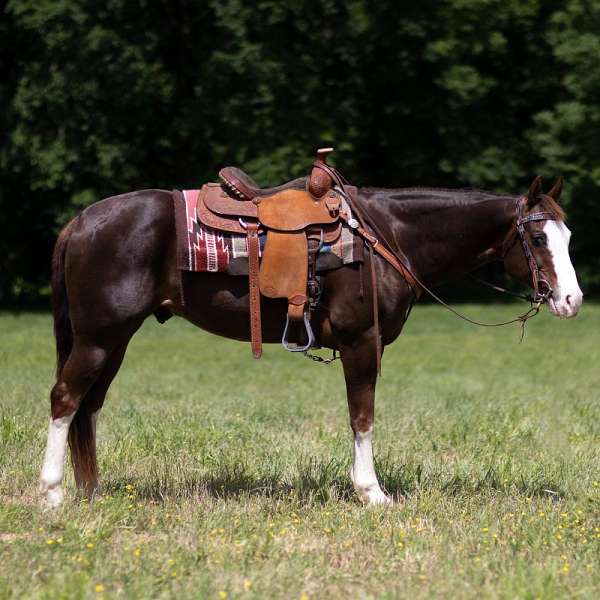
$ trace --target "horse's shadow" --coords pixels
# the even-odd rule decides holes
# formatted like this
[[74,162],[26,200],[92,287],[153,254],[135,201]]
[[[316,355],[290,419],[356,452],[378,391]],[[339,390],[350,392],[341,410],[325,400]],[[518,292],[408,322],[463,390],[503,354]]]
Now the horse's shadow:
[[232,499],[246,497],[262,497],[274,499],[294,498],[302,502],[326,503],[331,500],[348,501],[353,500],[353,492],[348,475],[349,468],[337,461],[322,462],[312,458],[305,460],[299,460],[295,468],[290,471],[271,468],[267,471],[257,471],[248,467],[243,463],[225,464],[220,468],[208,471],[199,475],[196,470],[178,469],[170,473],[162,469],[148,472],[144,477],[136,478],[121,477],[108,479],[103,485],[103,493],[114,496],[133,494],[139,499],[156,502],[163,502],[177,500],[210,498],[219,499]]
[[103,485],[103,493],[113,496],[134,494],[137,499],[160,503],[170,501],[210,498],[221,500],[226,499],[238,499],[246,497],[262,497],[274,499],[283,499],[293,497],[297,500],[324,504],[333,499],[348,501],[352,499],[353,489],[346,478],[334,478],[326,482],[316,480],[304,479],[289,481],[274,474],[268,474],[253,476],[242,474],[232,476],[228,473],[223,474],[209,474],[198,477],[191,476],[183,479],[152,481],[129,479],[113,479]]
[[[224,466],[220,469],[198,475],[197,471],[180,470],[173,474],[152,471],[143,478],[115,478],[107,480],[103,491],[114,496],[133,494],[139,499],[158,503],[191,499],[237,499],[247,497],[293,500],[297,502],[323,504],[331,501],[356,502],[357,499],[350,482],[348,465],[340,461],[321,462],[315,459],[309,459],[299,463],[293,472],[272,470],[260,472],[250,470],[242,463]],[[567,494],[560,484],[547,474],[532,473],[527,477],[521,474],[508,480],[494,467],[483,468],[475,472],[463,472],[451,469],[444,470],[432,468],[426,469],[420,464],[396,465],[386,461],[378,465],[378,471],[383,489],[396,501],[434,493],[447,498],[479,495],[500,494],[512,496],[543,497],[558,501],[564,499]]]

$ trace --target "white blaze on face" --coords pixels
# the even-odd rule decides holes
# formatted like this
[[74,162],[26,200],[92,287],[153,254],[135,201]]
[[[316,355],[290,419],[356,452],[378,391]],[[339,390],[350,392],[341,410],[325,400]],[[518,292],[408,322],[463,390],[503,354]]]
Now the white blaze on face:
[[547,239],[547,246],[552,258],[553,265],[557,280],[557,284],[549,301],[550,310],[554,315],[567,318],[576,316],[581,306],[583,297],[569,254],[569,242],[571,233],[564,223],[559,221],[547,221],[543,229]]

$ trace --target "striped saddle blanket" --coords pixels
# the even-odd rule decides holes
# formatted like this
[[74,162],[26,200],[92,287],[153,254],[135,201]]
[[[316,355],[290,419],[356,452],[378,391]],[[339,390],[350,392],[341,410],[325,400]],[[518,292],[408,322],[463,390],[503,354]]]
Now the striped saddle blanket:
[[[248,249],[246,236],[214,230],[207,227],[198,221],[196,214],[196,207],[199,190],[182,190],[174,193],[177,246],[177,265],[180,270],[199,272],[223,272],[233,275],[248,275]],[[341,234],[333,244],[324,244],[317,257],[316,268],[320,272],[338,268],[343,265],[363,261],[362,249],[364,243],[343,223]],[[260,235],[261,253],[264,246],[266,235]],[[350,210],[344,201],[342,207],[351,217]]]

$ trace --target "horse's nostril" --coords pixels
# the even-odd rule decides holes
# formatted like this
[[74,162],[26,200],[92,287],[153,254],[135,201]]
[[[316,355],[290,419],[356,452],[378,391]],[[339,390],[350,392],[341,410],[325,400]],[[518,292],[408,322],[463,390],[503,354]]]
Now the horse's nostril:
[[570,305],[571,305],[571,295],[567,295],[565,299],[567,304]]

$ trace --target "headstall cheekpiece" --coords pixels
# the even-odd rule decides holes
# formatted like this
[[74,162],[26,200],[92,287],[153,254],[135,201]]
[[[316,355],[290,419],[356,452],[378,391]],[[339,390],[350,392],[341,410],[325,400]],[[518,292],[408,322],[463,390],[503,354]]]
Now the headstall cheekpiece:
[[533,302],[543,304],[551,297],[553,290],[548,281],[543,275],[527,240],[525,224],[530,222],[541,221],[556,220],[556,218],[552,213],[545,211],[532,213],[523,217],[523,209],[527,201],[526,197],[522,197],[517,200],[517,213],[516,230],[519,238],[528,264],[532,279],[532,286],[534,291]]

